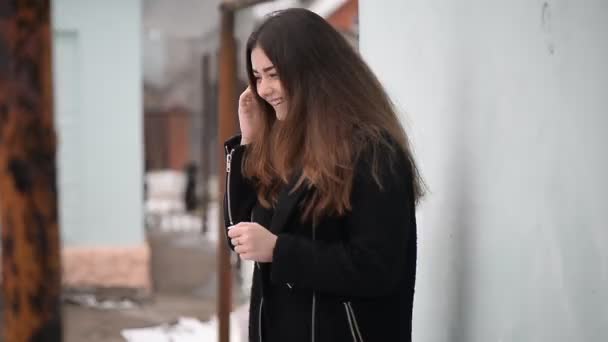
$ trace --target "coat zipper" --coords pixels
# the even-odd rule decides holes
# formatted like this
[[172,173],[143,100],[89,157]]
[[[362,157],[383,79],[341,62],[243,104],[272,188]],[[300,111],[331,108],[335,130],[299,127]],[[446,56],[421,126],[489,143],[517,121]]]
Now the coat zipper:
[[231,209],[230,196],[230,177],[232,156],[234,152],[235,148],[228,152],[228,147],[226,147],[226,153],[227,151],[226,160],[226,171],[227,175],[226,180],[226,197],[227,199],[228,217],[230,225],[234,225]]
[[[264,297],[262,293],[260,304],[258,312],[258,330],[259,338],[258,342],[262,342],[262,312],[264,301]],[[250,222],[254,222],[254,218],[253,207],[250,214]],[[254,262],[255,267],[259,270],[261,269],[260,265],[258,262]]]
[[260,303],[260,305],[258,315],[258,324],[259,342],[262,342],[262,310],[264,302],[264,297],[262,296]]
[[363,342],[364,340],[360,331],[355,313],[353,308],[351,302],[348,302],[347,305],[350,311],[353,322],[360,341]]
[[348,322],[351,334],[352,334],[353,340],[355,342],[357,342],[357,337],[355,332],[350,314],[350,312],[347,303],[343,303],[345,309],[346,315]]
[[[235,150],[235,149],[228,151],[228,147],[226,145],[226,171],[227,175],[226,180],[226,194],[228,213],[229,224],[234,225],[231,208],[230,197],[230,179],[232,156]],[[262,342],[262,313],[264,298],[262,295],[258,315],[258,322],[259,342]],[[259,263],[255,262],[256,268],[260,269]],[[253,210],[250,217],[252,223],[253,221]]]
[[[316,293],[317,292],[313,291],[312,296],[312,306],[311,337],[311,342],[315,342],[315,336],[316,306]],[[314,218],[313,217],[312,232],[312,240],[315,241],[316,239],[316,222]]]
[[362,342],[364,341],[360,332],[360,331],[354,311],[350,302],[346,302],[344,303],[343,303],[346,312],[347,318],[350,328],[351,333],[353,337],[353,341],[358,342]]

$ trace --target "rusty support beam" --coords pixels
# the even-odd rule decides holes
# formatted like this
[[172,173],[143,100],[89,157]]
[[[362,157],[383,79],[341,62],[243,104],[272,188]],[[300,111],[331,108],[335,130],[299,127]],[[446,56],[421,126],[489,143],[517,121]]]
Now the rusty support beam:
[[[237,110],[238,106],[237,85],[237,51],[235,37],[235,13],[239,10],[273,0],[226,0],[220,4],[220,37],[218,103],[219,110],[218,115],[218,143],[220,160],[219,164],[220,186],[219,193],[223,194],[225,190],[225,178],[220,176],[225,174],[226,167],[223,148],[223,142],[239,130]],[[229,342],[230,320],[230,315],[232,304],[232,271],[230,263],[230,252],[224,239],[225,234],[224,229],[223,210],[220,210],[219,217],[218,262],[218,330],[219,342]]]
[[[222,180],[219,193],[223,194],[225,190],[225,178],[220,176],[226,174],[226,167],[223,148],[223,142],[238,131],[237,99],[236,90],[236,44],[234,34],[234,11],[228,10],[221,10],[221,17],[220,46],[219,61],[220,65],[219,74],[218,104],[219,109],[218,132],[218,143],[220,159],[220,169],[218,174]],[[219,274],[218,281],[218,316],[219,342],[229,342],[230,320],[232,298],[232,272],[230,262],[230,252],[224,238],[223,210],[220,210],[218,249],[218,270]]]
[[225,1],[220,5],[222,10],[235,11],[254,6],[263,3],[273,1],[275,0],[228,0],[226,1]]
[[4,300],[3,335],[6,342],[38,341],[59,342],[62,337],[60,309],[60,243],[58,223],[55,154],[56,141],[53,122],[51,54],[50,0],[28,1],[3,1],[0,7],[0,214],[2,221],[2,293]]
[[209,146],[212,144],[211,136],[216,127],[210,127],[212,120],[209,119],[210,114],[217,115],[216,113],[210,113],[209,109],[211,100],[210,91],[211,93],[210,68],[210,59],[209,55],[203,55],[201,61],[201,95],[203,105],[200,114],[201,131],[200,138],[200,160],[199,177],[202,190],[200,197],[201,217],[202,224],[201,229],[201,233],[208,233],[207,216],[209,205],[209,179],[211,171],[212,158],[215,158],[215,154],[210,152]]

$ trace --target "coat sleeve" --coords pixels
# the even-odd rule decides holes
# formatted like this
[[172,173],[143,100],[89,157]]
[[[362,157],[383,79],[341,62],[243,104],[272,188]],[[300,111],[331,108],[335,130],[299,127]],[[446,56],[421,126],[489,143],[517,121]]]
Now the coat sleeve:
[[242,164],[244,156],[246,152],[246,147],[240,145],[241,136],[236,136],[225,142],[224,146],[226,161],[226,175],[223,207],[225,230],[225,234],[229,247],[234,251],[234,247],[231,243],[227,233],[227,228],[240,222],[250,221],[251,211],[256,201],[257,196],[253,185],[251,181],[242,175]]
[[[386,161],[380,163],[378,173],[382,186],[382,190],[372,177],[369,164],[365,159],[357,163],[351,199],[352,211],[346,217],[346,238],[338,243],[332,242],[316,241],[286,233],[279,235],[274,249],[271,281],[278,283],[291,283],[296,286],[343,296],[372,297],[386,295],[394,291],[405,274],[407,251],[411,239],[415,239],[415,209],[411,180],[411,170],[403,157],[395,163],[394,173]],[[317,229],[324,229],[321,224]]]

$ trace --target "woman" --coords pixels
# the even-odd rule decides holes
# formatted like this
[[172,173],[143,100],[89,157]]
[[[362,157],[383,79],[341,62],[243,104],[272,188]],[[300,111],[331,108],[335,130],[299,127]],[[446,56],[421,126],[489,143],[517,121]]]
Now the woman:
[[227,173],[224,213],[230,246],[242,259],[256,261],[251,297],[249,327],[250,341],[410,341],[416,261],[416,232],[415,205],[421,194],[421,183],[406,137],[391,103],[379,82],[367,66],[341,35],[319,16],[304,9],[288,9],[269,16],[251,35],[247,44],[247,70],[250,86],[239,98],[240,135],[226,141]]

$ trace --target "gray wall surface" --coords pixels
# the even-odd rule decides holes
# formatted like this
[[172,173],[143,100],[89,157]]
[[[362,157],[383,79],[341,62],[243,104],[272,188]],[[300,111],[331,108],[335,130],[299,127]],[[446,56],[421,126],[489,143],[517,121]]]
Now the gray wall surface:
[[533,341],[608,341],[608,1],[506,1],[390,0],[382,1],[360,0],[360,50],[389,91],[403,115],[403,122],[413,141],[417,158],[430,191],[419,209],[419,262],[414,314],[414,341],[445,341],[480,342]]
[[102,245],[130,245],[143,243],[143,179],[141,41],[141,0],[117,0],[99,1],[59,0],[53,2],[52,14],[53,34],[53,75],[55,98],[55,120],[59,140],[58,153],[58,173],[60,224],[64,246]]

